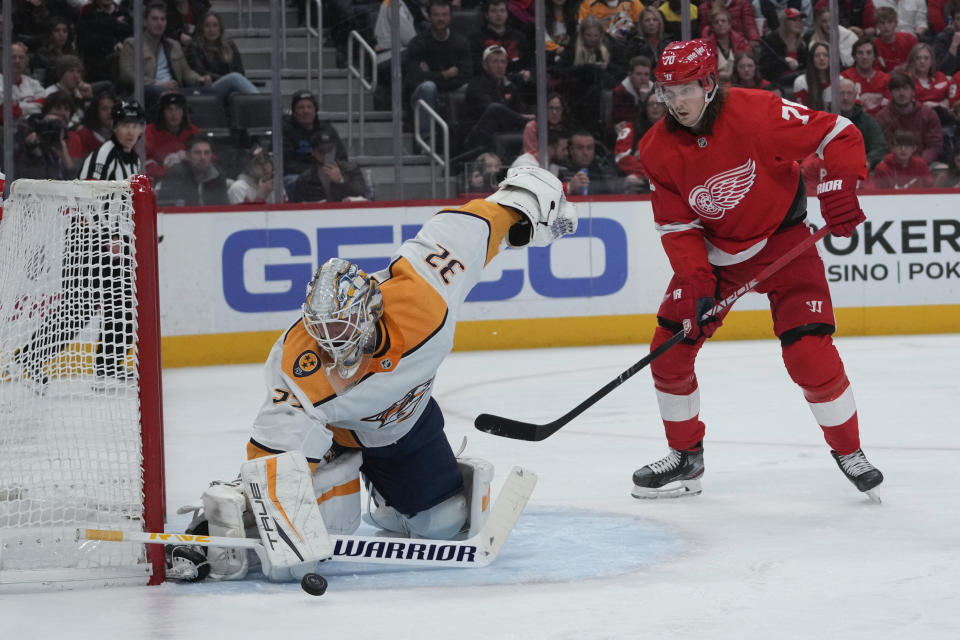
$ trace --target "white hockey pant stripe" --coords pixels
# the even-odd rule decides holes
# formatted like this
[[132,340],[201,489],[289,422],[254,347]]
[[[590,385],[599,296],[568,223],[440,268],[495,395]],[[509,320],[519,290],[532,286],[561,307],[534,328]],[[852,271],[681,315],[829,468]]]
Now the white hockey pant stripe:
[[656,390],[656,395],[662,419],[666,421],[679,422],[694,418],[699,414],[700,408],[700,400],[699,387],[691,393],[686,395],[676,395]]
[[819,425],[823,427],[833,427],[841,425],[849,420],[856,412],[856,402],[852,391],[852,387],[849,384],[846,389],[835,399],[828,402],[818,403],[809,402],[810,408]]

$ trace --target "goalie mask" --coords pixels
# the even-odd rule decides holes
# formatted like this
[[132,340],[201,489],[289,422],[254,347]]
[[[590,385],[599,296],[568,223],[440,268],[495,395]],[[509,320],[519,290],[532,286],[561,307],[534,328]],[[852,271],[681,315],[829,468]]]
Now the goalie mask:
[[308,333],[318,342],[323,370],[336,393],[343,393],[355,384],[365,372],[376,345],[377,325],[382,316],[382,299],[377,281],[349,261],[339,258],[331,258],[316,273],[308,286],[306,300],[302,308],[304,325]]
[[[701,121],[708,105],[716,95],[719,87],[717,59],[711,47],[704,39],[673,42],[665,48],[655,69],[657,99],[664,104],[674,118],[684,126],[694,127]],[[694,87],[690,83],[699,81],[704,93],[699,113],[692,123],[683,122],[690,117],[681,117],[677,110],[677,104],[683,101],[685,93],[692,91]]]

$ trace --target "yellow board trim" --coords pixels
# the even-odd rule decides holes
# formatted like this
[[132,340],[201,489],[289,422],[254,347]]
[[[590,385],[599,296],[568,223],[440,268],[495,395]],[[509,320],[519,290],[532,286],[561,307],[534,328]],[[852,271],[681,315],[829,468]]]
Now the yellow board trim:
[[[473,321],[458,322],[453,349],[459,351],[648,343],[657,322],[654,314]],[[835,310],[839,328],[837,336],[960,333],[960,305],[927,305],[919,306],[848,308]],[[281,332],[277,331],[163,337],[163,367],[173,367],[263,363]],[[773,337],[772,320],[768,310],[732,311],[725,320],[723,327],[712,340],[764,339]]]

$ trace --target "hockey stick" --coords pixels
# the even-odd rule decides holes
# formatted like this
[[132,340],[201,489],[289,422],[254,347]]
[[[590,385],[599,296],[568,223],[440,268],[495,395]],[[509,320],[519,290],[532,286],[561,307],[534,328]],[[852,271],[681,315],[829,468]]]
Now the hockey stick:
[[[570,411],[552,422],[545,424],[534,424],[485,413],[477,416],[475,426],[478,430],[498,436],[527,441],[542,441],[560,429],[682,340],[685,333],[681,330],[672,335],[669,339],[619,375]],[[740,298],[812,246],[829,232],[828,226],[824,226],[789,250],[772,263],[763,269],[752,279],[721,300],[701,318],[706,319],[727,309]]]
[[[514,467],[507,477],[484,525],[477,534],[466,540],[440,540],[344,535],[329,535],[335,546],[329,561],[402,565],[412,568],[437,567],[478,568],[488,566],[495,560],[528,501],[537,482],[537,475],[528,469]],[[190,545],[244,548],[255,551],[262,562],[265,556],[263,544],[259,539],[182,534],[111,530],[85,529],[76,529],[76,539],[172,545]]]

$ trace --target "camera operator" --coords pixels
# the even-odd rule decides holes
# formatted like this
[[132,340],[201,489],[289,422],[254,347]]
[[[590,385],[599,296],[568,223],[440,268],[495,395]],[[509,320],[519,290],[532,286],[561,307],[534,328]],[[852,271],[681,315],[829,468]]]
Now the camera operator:
[[42,179],[70,179],[74,177],[77,161],[69,153],[66,136],[67,124],[73,111],[73,99],[66,93],[59,92],[47,96],[40,113],[23,118],[18,124],[17,137],[17,160],[16,164],[18,177]]

